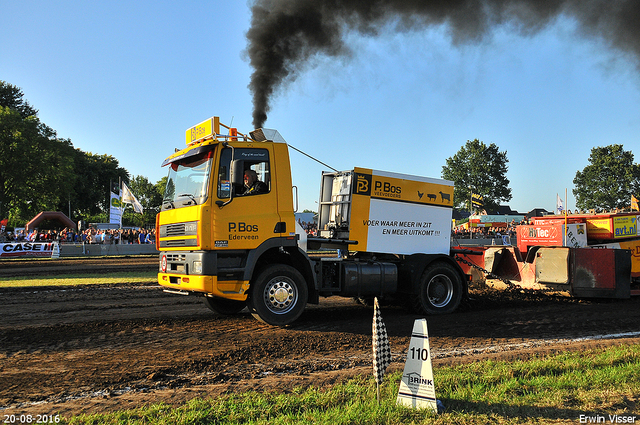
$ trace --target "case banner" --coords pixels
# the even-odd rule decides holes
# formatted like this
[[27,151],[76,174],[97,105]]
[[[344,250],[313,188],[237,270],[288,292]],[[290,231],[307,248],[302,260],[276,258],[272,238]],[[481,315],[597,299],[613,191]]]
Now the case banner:
[[58,242],[16,242],[14,243],[0,243],[0,257],[4,258],[19,257],[53,257],[54,252],[59,253]]

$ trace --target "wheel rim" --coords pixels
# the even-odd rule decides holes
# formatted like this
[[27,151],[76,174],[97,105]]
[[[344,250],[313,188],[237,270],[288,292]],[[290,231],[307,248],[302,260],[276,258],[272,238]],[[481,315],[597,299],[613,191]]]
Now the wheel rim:
[[438,274],[431,279],[427,287],[427,296],[430,304],[437,308],[444,307],[449,304],[453,297],[453,283],[449,277],[443,274]]
[[264,301],[267,308],[274,314],[285,314],[295,307],[296,303],[297,303],[298,293],[295,283],[290,278],[279,276],[270,280],[267,284],[264,291]]

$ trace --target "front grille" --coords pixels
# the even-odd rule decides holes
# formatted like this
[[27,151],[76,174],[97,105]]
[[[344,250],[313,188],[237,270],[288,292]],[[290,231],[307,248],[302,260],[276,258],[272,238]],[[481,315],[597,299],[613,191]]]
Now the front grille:
[[165,240],[161,240],[160,242],[160,246],[161,248],[168,247],[194,247],[198,246],[197,239],[193,238],[191,239],[181,239]]
[[190,221],[192,222],[175,223],[171,224],[161,225],[159,230],[161,238],[168,237],[191,236],[197,235],[198,221]]
[[170,240],[164,242],[164,245],[168,247],[185,246],[186,246],[186,241],[184,240]]
[[185,234],[185,227],[184,223],[180,223],[176,224],[166,225],[165,235],[163,236],[184,236]]

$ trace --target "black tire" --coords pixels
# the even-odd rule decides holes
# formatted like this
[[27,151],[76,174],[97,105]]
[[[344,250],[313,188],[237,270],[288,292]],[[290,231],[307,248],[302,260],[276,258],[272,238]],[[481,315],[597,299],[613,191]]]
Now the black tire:
[[308,289],[305,281],[301,273],[291,266],[280,264],[268,266],[260,272],[252,283],[248,305],[254,317],[265,323],[276,326],[285,326],[294,322],[302,313],[306,305],[308,297]]
[[237,314],[247,306],[247,303],[243,301],[230,300],[216,297],[204,296],[204,304],[211,310],[215,313],[222,315],[230,315]]
[[427,267],[422,275],[418,290],[418,294],[413,300],[413,306],[416,312],[430,315],[451,313],[457,309],[461,302],[463,294],[463,284],[461,276],[453,266],[447,263],[441,262],[437,262]]

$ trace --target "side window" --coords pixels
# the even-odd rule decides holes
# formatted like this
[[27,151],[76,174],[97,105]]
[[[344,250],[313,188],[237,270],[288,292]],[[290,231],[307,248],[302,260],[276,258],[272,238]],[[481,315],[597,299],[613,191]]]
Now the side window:
[[217,194],[218,198],[222,199],[229,198],[231,190],[232,185],[231,180],[231,173],[230,169],[232,152],[230,148],[226,148],[222,150],[218,172]]
[[224,148],[222,152],[218,172],[218,179],[217,192],[220,199],[228,198],[233,190],[233,196],[245,196],[265,194],[270,192],[270,185],[271,181],[270,166],[268,150],[264,149],[244,148],[237,148],[233,150],[230,148]]

